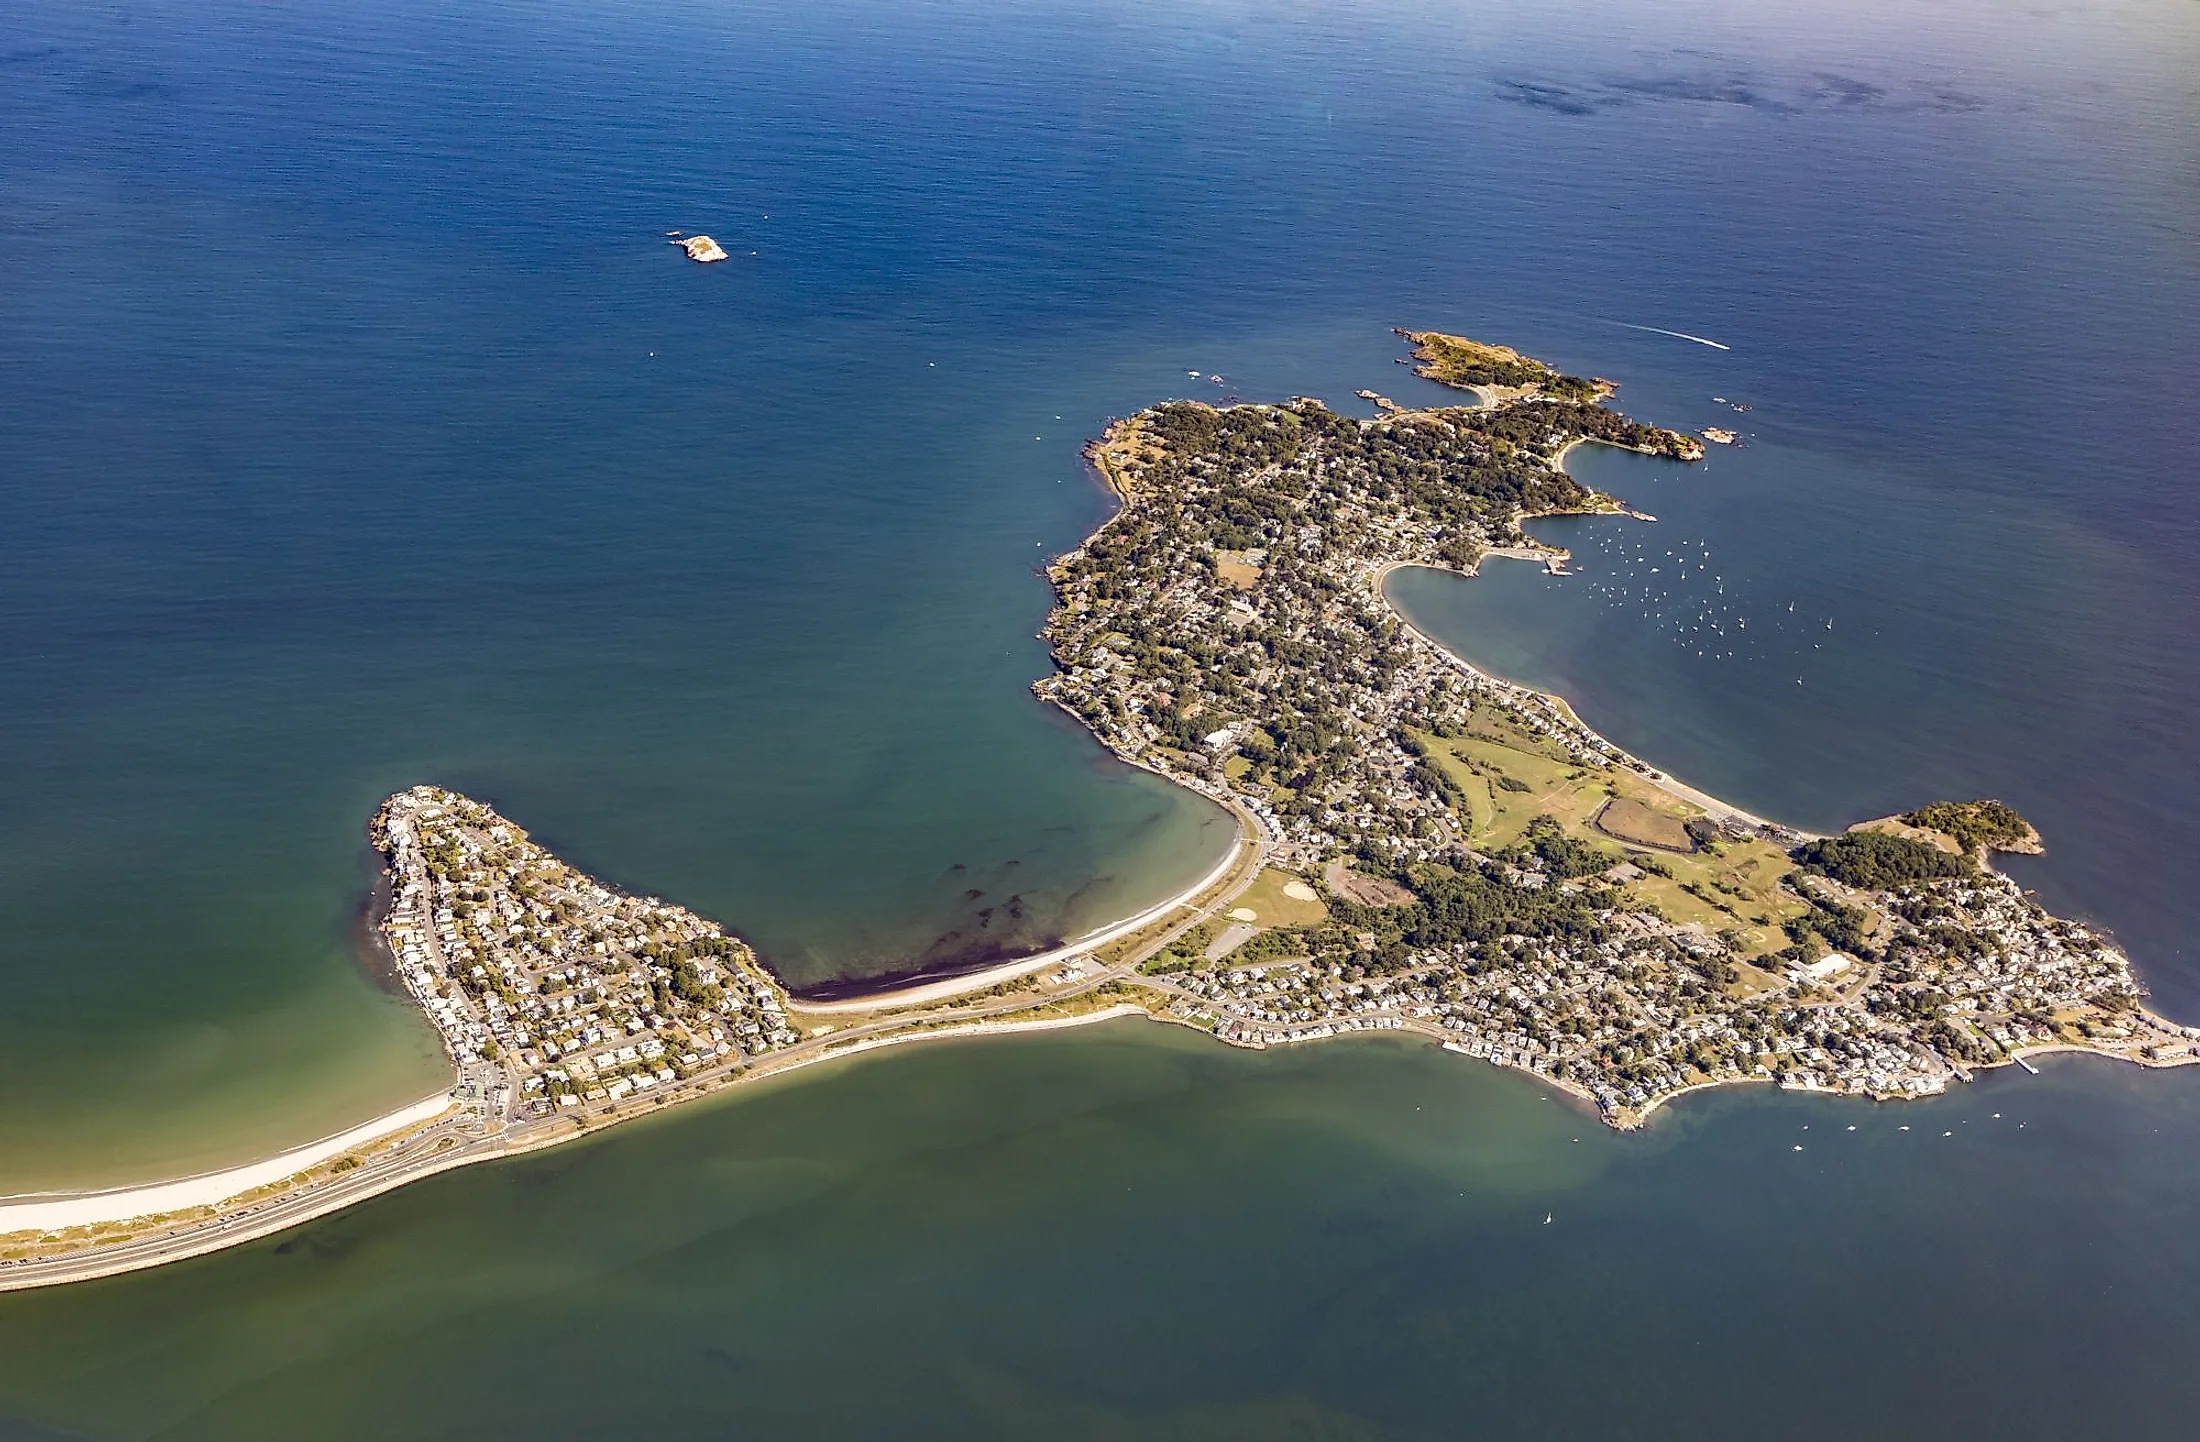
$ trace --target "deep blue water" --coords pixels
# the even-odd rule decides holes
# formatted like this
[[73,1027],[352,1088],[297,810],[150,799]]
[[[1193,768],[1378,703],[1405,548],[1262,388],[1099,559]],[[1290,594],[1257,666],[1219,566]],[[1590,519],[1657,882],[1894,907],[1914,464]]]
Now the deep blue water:
[[[2061,6],[1837,4],[1796,15],[1687,3],[1494,7],[971,3],[75,4],[18,0],[0,18],[0,756],[0,1189],[140,1177],[318,1135],[436,1085],[434,1038],[354,958],[367,815],[388,790],[432,778],[482,793],[578,864],[724,919],[802,983],[1070,934],[1180,886],[1223,844],[1209,808],[1107,758],[1028,695],[1048,593],[1032,568],[1106,514],[1076,450],[1108,418],[1171,394],[1438,397],[1394,364],[1393,324],[1467,331],[1622,383],[1621,403],[1647,420],[1738,425],[1750,444],[1684,473],[1616,454],[1577,454],[1579,472],[1662,517],[1655,526],[1555,523],[1584,576],[1400,577],[1407,609],[1496,670],[1558,687],[1619,741],[1750,808],[1825,826],[1945,795],[1999,794],[2041,822],[2052,852],[2021,872],[2051,903],[2114,928],[2169,1013],[2200,1021],[2192,871],[2200,793],[2186,719],[2200,700],[2200,508],[2189,439],[2200,429],[2200,10],[2175,0]],[[2101,1206],[2124,1172],[2093,1157],[2023,1173],[2040,1198],[2022,1228]],[[1738,1175],[1718,1144],[1656,1183],[1656,1207],[1708,1206]],[[1699,658],[1678,636],[1711,615],[1751,618],[1751,648]],[[980,923],[967,888],[1026,897],[1029,926],[1004,938]],[[1639,605],[1663,550],[1692,550],[1707,570]],[[696,268],[663,243],[670,228],[712,232],[734,259]],[[1327,1205],[1312,1197],[1271,1235],[1314,1246]],[[2178,1195],[2173,1163],[2130,1151],[2154,1195]],[[2027,1379],[2033,1363],[2004,1349],[1978,1373]],[[2120,1115],[2122,1078],[2073,1113]],[[2171,1252],[2161,1275],[2200,1282],[2200,1256]],[[251,1293],[214,1262],[210,1297]]]

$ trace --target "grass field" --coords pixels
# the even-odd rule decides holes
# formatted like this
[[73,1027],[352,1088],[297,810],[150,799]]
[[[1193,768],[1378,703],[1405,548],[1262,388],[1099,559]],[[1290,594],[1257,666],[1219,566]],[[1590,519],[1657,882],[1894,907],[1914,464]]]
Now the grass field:
[[1609,799],[1592,820],[1598,830],[1620,841],[1687,853],[1695,851],[1695,842],[1686,829],[1684,818],[1634,798],[1622,796]]
[[[1603,765],[1578,766],[1560,745],[1524,731],[1495,709],[1477,707],[1462,737],[1420,736],[1436,761],[1466,795],[1462,814],[1472,846],[1489,852],[1515,844],[1535,816],[1550,815],[1570,834],[1600,847],[1617,863],[1625,858],[1656,869],[1626,883],[1625,892],[1636,903],[1654,905],[1675,923],[1699,923],[1713,932],[1735,929],[1744,956],[1760,956],[1788,944],[1779,924],[1809,909],[1780,883],[1793,864],[1777,846],[1761,840],[1714,842],[1688,855],[1662,848],[1689,845],[1684,823],[1701,812],[1630,771]],[[1649,845],[1623,846],[1615,831]]]
[[1886,817],[1859,823],[1848,829],[1859,832],[1875,832],[1902,837],[1922,842],[1950,854],[1962,855],[1962,847],[1956,839],[1942,832],[1912,825],[1896,817]]
[[1240,589],[1250,590],[1258,584],[1261,574],[1261,569],[1234,552],[1217,552],[1216,557],[1216,571],[1220,579]]
[[1327,909],[1317,896],[1311,899],[1287,895],[1285,888],[1295,883],[1301,890],[1314,891],[1301,877],[1275,869],[1265,869],[1252,886],[1232,903],[1232,908],[1253,911],[1255,922],[1264,927],[1311,925],[1328,919]]

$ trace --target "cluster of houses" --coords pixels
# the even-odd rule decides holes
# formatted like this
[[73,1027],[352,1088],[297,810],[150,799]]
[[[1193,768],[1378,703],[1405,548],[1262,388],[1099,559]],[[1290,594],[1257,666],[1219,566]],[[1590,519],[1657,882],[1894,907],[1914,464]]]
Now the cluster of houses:
[[[1705,985],[1686,960],[1684,947],[1702,950],[1701,932],[1634,915],[1629,936],[1584,946],[1509,934],[1489,944],[1413,954],[1400,974],[1368,975],[1349,955],[1291,958],[1262,965],[1231,966],[1226,958],[1153,982],[1175,993],[1174,1012],[1207,1024],[1224,1040],[1257,1046],[1322,1039],[1354,1030],[1405,1028],[1440,1038],[1455,1051],[1534,1073],[1594,1101],[1607,1117],[1624,1125],[1676,1092],[1704,1084],[1752,1081],[1886,1099],[1936,1094],[1975,1067],[2001,1065],[2034,1049],[2076,1047],[2161,1065],[2200,1057],[2200,1028],[2180,1028],[2136,1007],[2124,959],[2089,932],[2046,915],[2007,878],[1985,871],[1978,878],[1915,884],[1892,896],[1885,958],[1801,969],[1789,987],[1753,993]],[[1987,950],[1976,957],[1945,947],[1899,913],[1929,901],[1936,926],[1960,925]]]
[[[1528,732],[1560,742],[1587,764],[1618,764],[1648,772],[1541,694],[1488,678],[1400,622],[1380,592],[1382,577],[1397,564],[1455,565],[1462,536],[1475,551],[1520,541],[1516,522],[1433,521],[1406,486],[1387,479],[1380,460],[1385,439],[1402,429],[1439,423],[1425,412],[1350,425],[1352,445],[1312,443],[1286,461],[1244,462],[1221,455],[1173,455],[1155,444],[1150,413],[1119,423],[1093,454],[1130,503],[1107,528],[1051,568],[1059,603],[1046,629],[1058,670],[1034,684],[1037,694],[1079,717],[1116,753],[1212,795],[1226,794],[1263,820],[1285,865],[1310,866],[1337,852],[1369,848],[1398,863],[1433,859],[1463,841],[1452,809],[1422,781],[1400,730],[1461,715],[1476,695],[1502,698]],[[1269,517],[1261,544],[1225,551],[1198,501],[1234,512],[1247,491],[1265,487],[1291,496],[1295,514]],[[1574,436],[1556,429],[1510,451],[1479,442],[1482,462],[1550,466]],[[1338,420],[1308,401],[1286,408],[1239,405],[1226,413]],[[1316,731],[1322,753],[1274,755],[1301,726]],[[1167,503],[1168,521],[1146,514],[1157,497]],[[1802,837],[1771,827],[1772,839],[1793,843]]]
[[[1357,856],[1392,871],[1437,858],[1532,890],[1550,878],[1471,853],[1440,778],[1413,751],[1408,732],[1437,730],[1480,703],[1588,765],[1650,769],[1586,729],[1548,697],[1483,676],[1397,621],[1379,587],[1393,563],[1453,564],[1461,528],[1456,507],[1432,521],[1427,466],[1386,456],[1386,437],[1419,417],[1341,423],[1299,402],[1291,408],[1234,406],[1205,428],[1154,411],[1118,424],[1092,454],[1127,504],[1107,525],[1052,568],[1059,603],[1046,631],[1058,668],[1034,689],[1084,721],[1116,754],[1251,810],[1274,837],[1276,861],[1311,875],[1332,858]],[[1307,943],[1317,954],[1243,967],[1213,956],[1154,984],[1174,993],[1173,1009],[1244,1045],[1320,1039],[1351,1029],[1408,1028],[1441,1037],[1456,1050],[1534,1072],[1591,1099],[1619,1125],[1686,1087],[1744,1079],[1893,1098],[1937,1092],[1972,1066],[1998,1064],[2033,1046],[2076,1045],[2155,1062],[2194,1058],[2193,1036],[2143,1012],[2126,958],[2084,927],[2050,917],[2006,877],[1987,869],[1867,899],[1882,918],[1872,959],[1838,954],[1736,985],[1720,939],[1652,912],[1603,913],[1595,941],[1511,934],[1371,965],[1364,936]],[[1725,830],[1793,846],[1800,834],[1730,815]],[[1521,464],[1520,447],[1491,446],[1456,466]],[[1481,531],[1484,543],[1517,539],[1517,514]],[[1528,461],[1547,463],[1572,437],[1552,431]]]
[[533,1115],[615,1101],[793,1044],[799,1039],[787,1017],[785,995],[745,945],[682,907],[611,891],[550,855],[490,807],[446,789],[422,786],[390,797],[374,818],[372,838],[386,858],[391,897],[380,927],[406,987],[429,1015],[461,1069],[493,1063],[515,1079],[520,1103]]

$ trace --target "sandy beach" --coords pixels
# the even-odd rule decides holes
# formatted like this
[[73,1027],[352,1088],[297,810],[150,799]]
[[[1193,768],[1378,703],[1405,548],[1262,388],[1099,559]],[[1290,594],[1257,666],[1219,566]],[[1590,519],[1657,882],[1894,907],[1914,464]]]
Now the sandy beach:
[[0,1199],[0,1236],[23,1232],[43,1232],[113,1223],[212,1206],[303,1173],[353,1150],[434,1120],[454,1105],[451,1093],[442,1092],[330,1137],[256,1162],[182,1179],[86,1193],[29,1195]]
[[1240,834],[1213,868],[1188,888],[1119,922],[1109,923],[1059,947],[978,971],[902,989],[830,1001],[808,1001],[789,996],[789,1012],[805,1015],[851,1014],[926,1005],[994,987],[1075,958],[1139,930],[1192,901],[1226,877],[1251,843],[1240,817]]

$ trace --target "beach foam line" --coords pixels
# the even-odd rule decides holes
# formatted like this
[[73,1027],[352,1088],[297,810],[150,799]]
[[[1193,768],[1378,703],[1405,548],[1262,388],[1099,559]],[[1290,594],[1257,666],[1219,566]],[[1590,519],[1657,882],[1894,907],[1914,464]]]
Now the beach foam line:
[[258,1162],[178,1180],[87,1193],[27,1195],[0,1199],[0,1235],[30,1231],[48,1232],[113,1223],[216,1205],[229,1199],[298,1175],[363,1145],[441,1116],[454,1104],[453,1094],[445,1091],[344,1132]]

